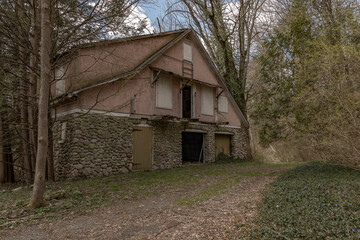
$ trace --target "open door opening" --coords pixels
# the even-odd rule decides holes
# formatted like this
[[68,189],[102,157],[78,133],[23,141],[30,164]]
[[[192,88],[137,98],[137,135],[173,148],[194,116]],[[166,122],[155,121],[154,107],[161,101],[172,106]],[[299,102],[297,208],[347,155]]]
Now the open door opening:
[[187,132],[183,132],[182,135],[182,159],[183,163],[190,162],[203,162],[204,152],[204,148],[203,133]]
[[191,108],[192,104],[192,91],[191,86],[186,85],[186,86],[183,87],[182,92],[182,117],[185,118],[191,118],[191,114],[192,110]]

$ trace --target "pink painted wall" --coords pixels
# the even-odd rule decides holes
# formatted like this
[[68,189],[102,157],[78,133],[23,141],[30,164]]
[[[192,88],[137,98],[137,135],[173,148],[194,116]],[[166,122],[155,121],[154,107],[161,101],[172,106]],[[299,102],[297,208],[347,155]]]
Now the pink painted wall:
[[[159,58],[150,65],[152,68],[156,68],[173,73],[177,75],[182,75],[183,43],[193,46],[193,57],[194,79],[203,82],[220,87],[214,71],[207,61],[204,58],[201,52],[193,42],[187,39],[183,39],[177,43],[163,54],[161,58]],[[181,118],[181,96],[179,95],[180,85],[180,79],[173,76],[173,106],[180,107],[177,109],[169,110],[156,108],[156,103],[152,103],[153,109],[153,113],[157,115],[174,115]],[[212,116],[201,114],[201,84],[197,83],[193,85],[196,86],[195,109],[195,117],[204,122],[215,122],[215,110]],[[230,125],[240,126],[240,120],[235,111],[233,106],[228,102],[229,108],[228,113],[220,113],[218,119],[222,122],[229,122]],[[220,89],[214,87],[213,101],[215,109],[217,109],[218,105],[216,97],[216,93],[220,92]],[[156,100],[156,91],[154,87],[152,90],[152,99]]]
[[[193,46],[194,79],[209,84],[213,86],[213,95],[214,113],[212,116],[201,114],[201,94],[202,84],[193,82],[191,84],[196,87],[195,106],[195,117],[204,122],[215,122],[216,111],[218,106],[216,96],[221,89],[213,69],[203,57],[201,52],[191,40],[182,39],[152,63],[130,79],[126,79],[90,89],[79,93],[77,102],[64,105],[57,108],[57,113],[59,113],[77,108],[116,112],[123,113],[130,113],[130,99],[136,95],[136,114],[149,115],[169,115],[181,118],[182,111],[182,101],[180,91],[181,79],[174,75],[182,75],[182,51],[184,42]],[[99,48],[88,48],[81,52],[81,57],[77,57],[71,64],[66,76],[67,82],[67,89],[75,89],[74,86],[80,86],[85,84],[89,80],[99,79],[114,76],[126,68],[126,64],[131,63],[140,59],[139,55],[143,56],[151,54],[149,49],[154,49],[151,44],[158,46],[163,45],[165,40],[169,42],[169,39],[163,39],[157,42],[154,38],[134,46],[129,43],[126,48],[121,47],[119,49],[114,46],[106,46]],[[164,109],[156,107],[156,84],[151,87],[152,71],[150,67],[161,69],[167,72],[173,72],[172,81],[173,109]],[[240,126],[240,120],[229,100],[228,105],[229,109],[228,113],[220,113],[217,119],[221,122],[229,122],[229,125]],[[92,62],[90,55],[97,56],[99,59],[104,56],[104,60]],[[89,65],[91,70],[81,74],[77,74],[77,72],[89,67]],[[130,57],[124,58],[124,56],[130,54],[135,58]],[[52,93],[55,94],[55,89],[52,85]],[[128,53],[121,55],[122,51],[127,51]],[[68,83],[71,79],[72,84]],[[86,82],[84,78],[88,79]]]
[[[123,41],[119,43],[107,44],[101,44],[96,47],[90,47],[79,50],[77,55],[69,59],[70,63],[69,65],[65,65],[66,73],[64,77],[66,81],[66,92],[71,92],[91,85],[95,82],[118,76],[120,74],[125,73],[133,69],[157,51],[166,44],[177,36],[177,34],[163,35],[165,36]],[[54,83],[51,89],[54,97],[55,94],[55,85]]]
[[149,68],[146,68],[134,77],[135,78],[121,80],[98,87],[93,88],[79,93],[77,101],[74,103],[61,106],[57,108],[57,112],[60,113],[64,111],[68,111],[76,108],[97,110],[122,113],[130,113],[130,101],[136,94],[136,114],[151,115],[151,90],[149,92],[151,80],[151,72]]
[[174,73],[178,75],[182,75],[182,61],[183,57],[182,53],[183,43],[185,43],[192,46],[193,58],[194,79],[211,84],[215,85],[219,85],[215,76],[215,73],[203,57],[200,50],[197,47],[191,40],[183,39],[175,44],[172,48],[168,49],[162,56],[162,57],[151,63],[151,67],[158,68]]

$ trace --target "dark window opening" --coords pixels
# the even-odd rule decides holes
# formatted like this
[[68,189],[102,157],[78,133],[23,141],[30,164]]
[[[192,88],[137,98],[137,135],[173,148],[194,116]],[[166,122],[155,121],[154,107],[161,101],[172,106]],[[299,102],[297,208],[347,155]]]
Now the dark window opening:
[[192,104],[191,93],[191,86],[184,86],[182,90],[182,117],[185,118],[191,118],[191,108]]
[[182,161],[185,162],[203,162],[204,151],[203,140],[203,134],[201,133],[187,132],[183,132],[182,135]]

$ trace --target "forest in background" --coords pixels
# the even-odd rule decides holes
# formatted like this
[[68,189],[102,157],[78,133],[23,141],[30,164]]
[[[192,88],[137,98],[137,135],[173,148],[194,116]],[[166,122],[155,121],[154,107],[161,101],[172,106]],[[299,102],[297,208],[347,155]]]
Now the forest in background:
[[339,0],[317,1],[305,1],[293,0],[280,2],[277,6],[278,13],[274,27],[265,35],[257,46],[257,50],[254,59],[254,69],[251,76],[254,86],[254,94],[250,105],[251,119],[256,130],[259,142],[263,146],[275,146],[274,150],[279,152],[278,156],[284,158],[281,160],[324,161],[360,167],[360,12],[359,1],[343,1]]

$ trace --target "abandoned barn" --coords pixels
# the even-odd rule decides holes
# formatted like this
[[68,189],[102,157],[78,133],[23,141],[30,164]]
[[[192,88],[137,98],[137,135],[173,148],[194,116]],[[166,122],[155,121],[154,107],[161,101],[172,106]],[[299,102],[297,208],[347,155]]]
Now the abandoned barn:
[[240,158],[244,156],[244,137],[243,130],[247,122],[206,51],[192,29],[185,29],[169,32],[104,41],[79,46],[74,50],[64,54],[60,57],[54,74],[55,82],[52,87],[52,116],[57,124],[54,133],[54,155],[56,178],[61,179],[108,175],[136,170],[166,169],[180,166],[187,162],[199,162],[206,163],[213,162],[220,153]]

